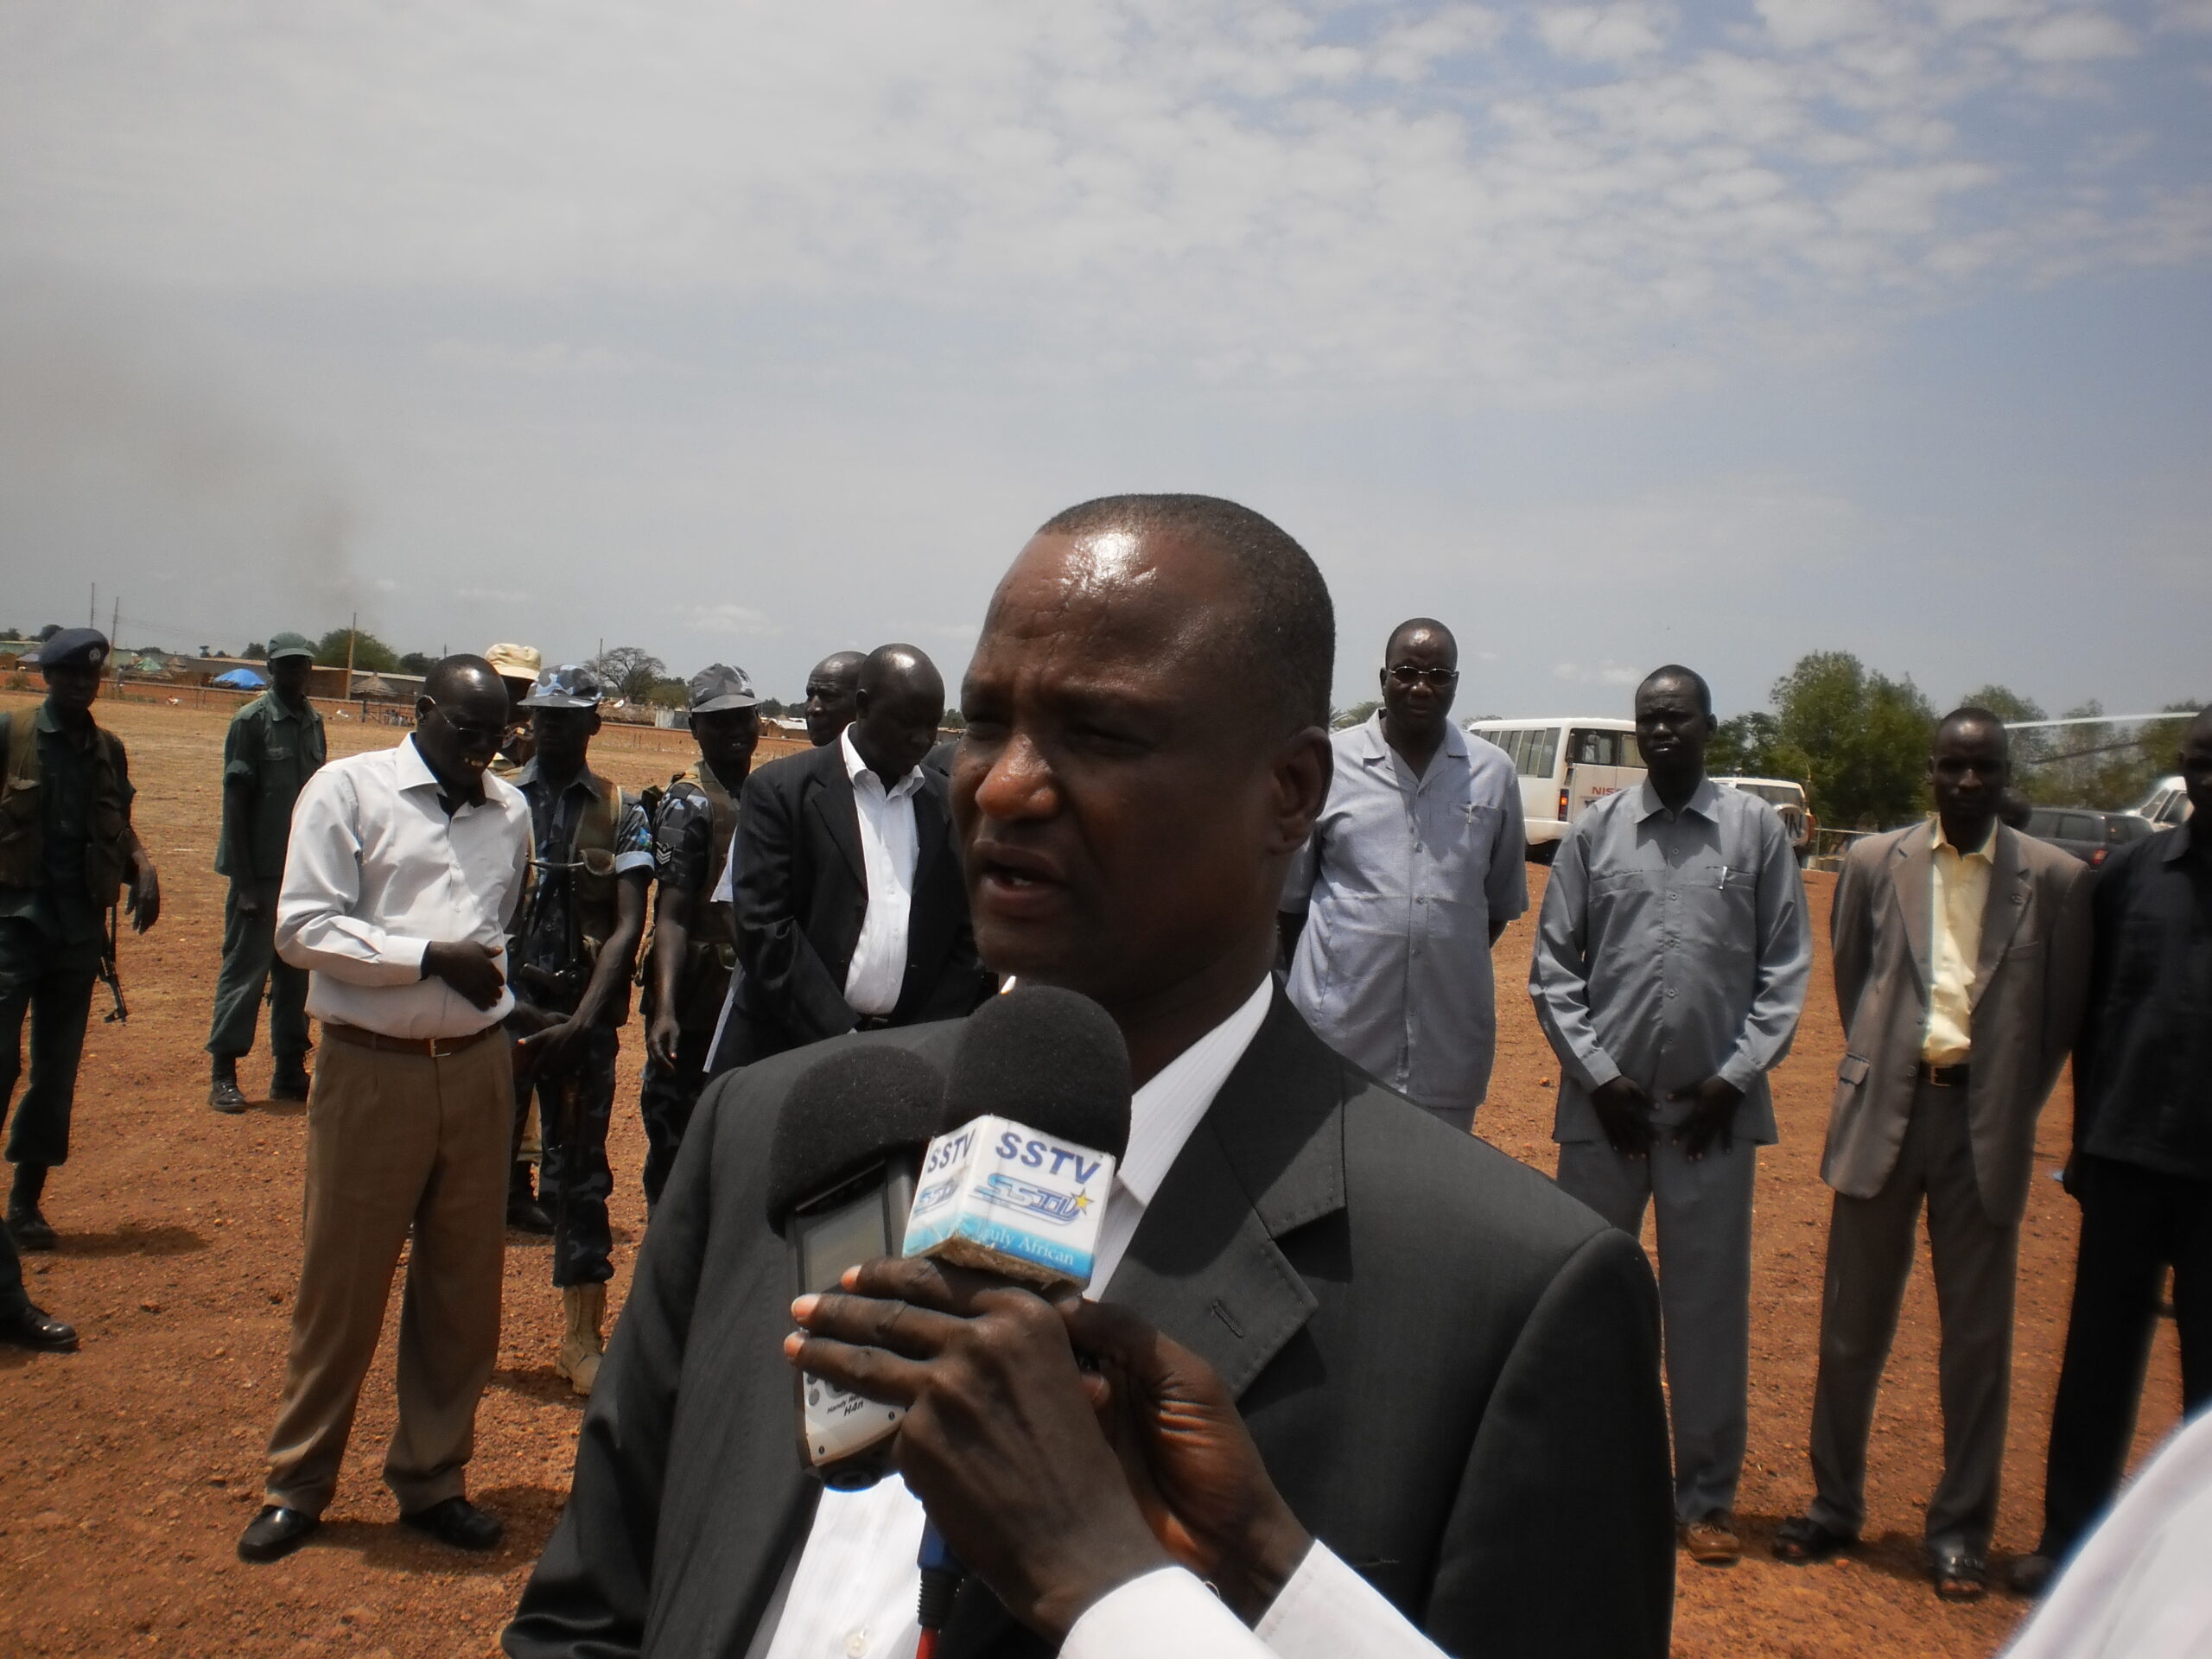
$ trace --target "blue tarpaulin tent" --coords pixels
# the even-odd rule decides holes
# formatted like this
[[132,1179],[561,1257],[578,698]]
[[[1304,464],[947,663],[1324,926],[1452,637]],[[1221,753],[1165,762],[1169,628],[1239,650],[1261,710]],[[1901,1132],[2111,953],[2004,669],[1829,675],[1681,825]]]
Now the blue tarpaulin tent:
[[236,689],[260,689],[267,683],[263,677],[248,668],[238,668],[228,671],[216,677],[213,683],[218,686]]

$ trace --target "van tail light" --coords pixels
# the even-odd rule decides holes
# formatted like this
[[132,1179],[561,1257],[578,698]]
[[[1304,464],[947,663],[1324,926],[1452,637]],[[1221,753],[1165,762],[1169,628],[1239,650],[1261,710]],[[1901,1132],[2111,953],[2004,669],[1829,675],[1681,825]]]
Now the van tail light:
[[1562,823],[1567,820],[1569,813],[1570,798],[1569,790],[1566,787],[1562,787],[1559,793],[1558,818]]
[[2088,861],[2089,866],[2094,869],[2101,867],[2106,861],[2108,855],[2108,849],[2100,846],[2093,850]]

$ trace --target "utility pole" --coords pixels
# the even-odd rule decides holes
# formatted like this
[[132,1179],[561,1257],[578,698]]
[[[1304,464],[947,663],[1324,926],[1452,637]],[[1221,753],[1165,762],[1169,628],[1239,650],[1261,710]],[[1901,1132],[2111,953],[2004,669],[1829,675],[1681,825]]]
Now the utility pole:
[[120,687],[123,677],[123,656],[118,643],[119,637],[119,594],[113,599],[110,639],[111,660],[113,664],[116,684]]
[[355,652],[358,641],[358,610],[352,613],[349,626],[346,680],[344,696],[350,700],[353,691]]
[[96,626],[97,603],[97,582],[91,583],[88,607],[87,627]]

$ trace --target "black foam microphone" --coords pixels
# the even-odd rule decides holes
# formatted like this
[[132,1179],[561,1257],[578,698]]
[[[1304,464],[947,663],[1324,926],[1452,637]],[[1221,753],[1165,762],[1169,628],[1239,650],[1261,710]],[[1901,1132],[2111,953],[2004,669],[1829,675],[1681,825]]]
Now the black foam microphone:
[[[796,1294],[835,1289],[847,1268],[898,1251],[906,1227],[921,1154],[941,1118],[946,1081],[929,1060],[903,1047],[871,1044],[845,1048],[819,1062],[793,1083],[779,1118],[769,1153],[769,1217],[789,1244]],[[874,1485],[887,1470],[891,1437],[904,1412],[803,1374],[798,1378],[800,1431],[804,1460],[827,1484],[840,1491]]]

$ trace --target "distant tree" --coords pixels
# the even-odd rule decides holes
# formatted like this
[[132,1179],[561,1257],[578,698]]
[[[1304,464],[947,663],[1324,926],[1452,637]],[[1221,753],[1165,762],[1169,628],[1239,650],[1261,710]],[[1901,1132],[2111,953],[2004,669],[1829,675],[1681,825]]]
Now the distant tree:
[[689,698],[689,688],[685,681],[670,678],[658,681],[645,695],[643,700],[658,707],[674,709],[685,708]]
[[0,630],[0,641],[14,642],[22,640],[25,637],[17,630],[11,626]]
[[343,668],[347,664],[349,639],[353,641],[353,665],[357,671],[382,673],[399,670],[398,653],[379,639],[368,632],[338,628],[327,632],[315,645],[315,661],[318,665]]
[[1356,703],[1349,708],[1335,711],[1332,719],[1332,729],[1344,730],[1363,724],[1371,717],[1381,705],[1378,700],[1369,699]]
[[1896,680],[1871,671],[1848,652],[1821,652],[1804,656],[1771,690],[1777,712],[1777,741],[1769,759],[1777,774],[1808,779],[1815,810],[1825,823],[1838,827],[1879,829],[1904,821],[1924,809],[1926,764],[1936,711],[1909,678]]
[[781,717],[791,712],[791,708],[778,698],[769,697],[760,701],[757,706],[760,715],[764,719]]
[[255,641],[248,644],[245,648],[244,656],[250,658],[260,659],[265,658],[267,648],[265,642]]
[[427,676],[437,660],[426,653],[411,651],[401,656],[397,662],[397,670],[407,674]]
[[965,717],[959,709],[949,708],[944,712],[940,723],[942,730],[965,731]]
[[1776,715],[1762,710],[1740,714],[1721,722],[1708,746],[1707,761],[1708,772],[1721,777],[1772,777],[1786,775],[1778,771],[1774,753],[1779,743],[1779,723]]
[[49,622],[41,627],[37,636],[37,639],[41,644],[51,639],[62,631],[62,625],[55,622]]
[[668,677],[664,662],[639,645],[618,645],[593,658],[588,664],[599,677],[607,696],[628,702],[647,700],[653,688]]

